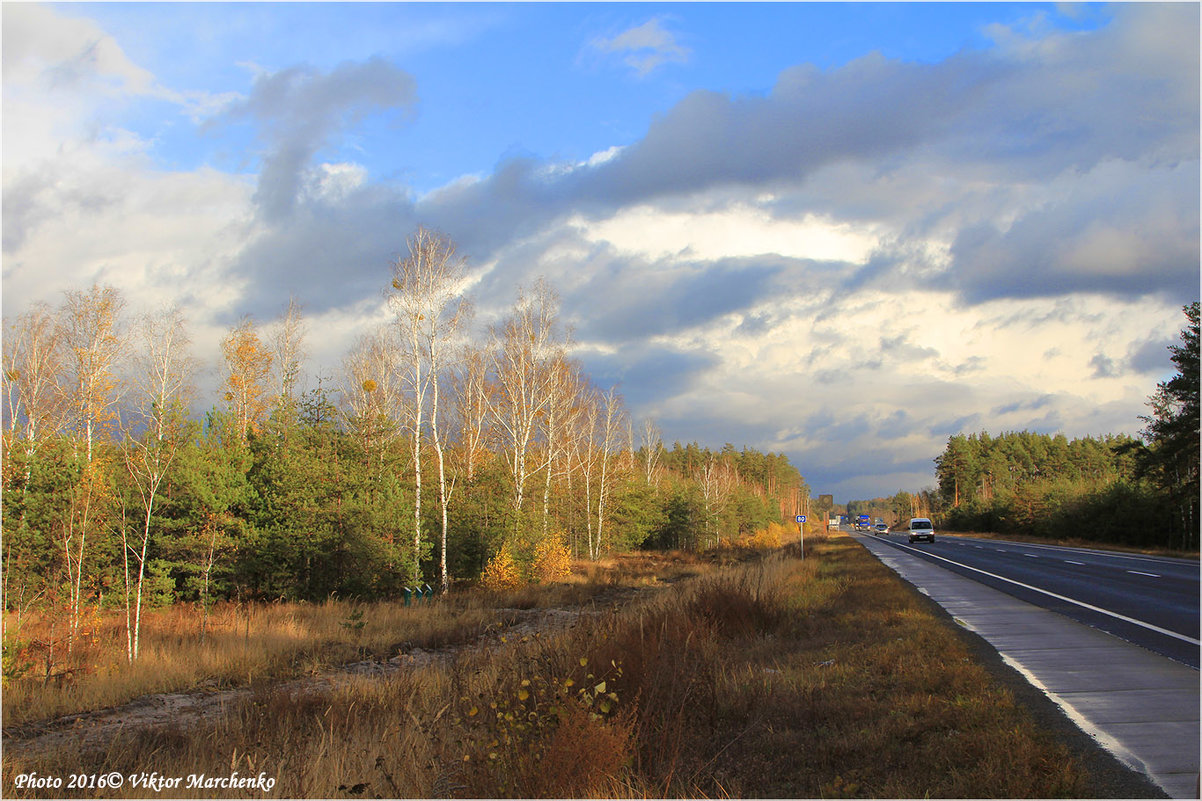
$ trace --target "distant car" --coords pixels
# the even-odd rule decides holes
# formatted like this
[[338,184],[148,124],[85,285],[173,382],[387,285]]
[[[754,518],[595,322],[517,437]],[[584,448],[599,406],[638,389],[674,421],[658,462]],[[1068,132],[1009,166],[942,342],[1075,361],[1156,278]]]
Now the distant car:
[[879,523],[874,526],[874,530],[879,534],[883,534],[888,533],[888,528],[886,524],[882,523]]
[[934,544],[935,536],[933,526],[930,520],[926,518],[912,518],[909,523],[908,537],[910,544],[920,540],[925,540]]

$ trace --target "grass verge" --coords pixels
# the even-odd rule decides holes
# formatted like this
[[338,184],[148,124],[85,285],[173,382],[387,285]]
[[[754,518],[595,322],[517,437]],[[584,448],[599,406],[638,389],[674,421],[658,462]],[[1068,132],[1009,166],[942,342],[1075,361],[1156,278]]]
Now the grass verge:
[[185,604],[144,612],[139,660],[129,664],[123,611],[95,612],[84,625],[69,657],[65,655],[65,624],[48,614],[26,614],[18,625],[13,614],[6,616],[6,674],[4,684],[4,726],[9,727],[118,705],[148,694],[183,691],[198,687],[210,689],[240,687],[311,676],[345,663],[367,659],[385,660],[411,648],[442,649],[470,643],[513,622],[510,611],[588,606],[609,603],[632,591],[694,576],[713,568],[683,554],[633,554],[579,565],[567,580],[551,585],[531,585],[507,592],[487,593],[470,589],[409,606],[396,602],[359,602],[337,598],[314,604],[219,604],[210,614],[202,640],[200,610]]
[[553,635],[532,634],[488,652],[466,651],[452,663],[293,692],[264,687],[221,716],[195,725],[121,734],[95,754],[6,754],[2,781],[5,796],[159,796],[127,780],[121,790],[35,791],[15,786],[17,774],[105,773],[219,777],[264,775],[274,780],[269,793],[177,786],[170,795],[184,797],[820,797],[1094,797],[1100,794],[1087,768],[993,680],[949,627],[931,614],[901,581],[846,535],[808,538],[804,562],[793,547],[702,575]]

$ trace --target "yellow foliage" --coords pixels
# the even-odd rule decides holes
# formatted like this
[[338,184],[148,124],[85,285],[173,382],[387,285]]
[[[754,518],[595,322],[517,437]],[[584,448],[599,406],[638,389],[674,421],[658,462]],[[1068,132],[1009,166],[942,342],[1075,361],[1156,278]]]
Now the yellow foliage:
[[562,580],[571,573],[571,554],[562,534],[551,534],[536,546],[534,558],[531,568],[533,579],[538,582],[548,583]]
[[520,588],[523,582],[519,569],[510,552],[507,544],[503,544],[498,552],[490,559],[481,576],[481,585],[487,589],[497,591]]
[[783,536],[786,529],[784,525],[770,521],[767,529],[760,530],[749,536],[742,538],[738,544],[743,547],[757,549],[778,548],[782,546]]

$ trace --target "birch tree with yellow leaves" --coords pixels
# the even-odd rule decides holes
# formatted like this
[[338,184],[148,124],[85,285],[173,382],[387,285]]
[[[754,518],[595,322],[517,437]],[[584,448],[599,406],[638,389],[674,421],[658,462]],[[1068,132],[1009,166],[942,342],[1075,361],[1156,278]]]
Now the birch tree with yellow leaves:
[[268,382],[273,362],[273,355],[260,339],[255,321],[248,316],[232,330],[222,344],[222,351],[226,366],[224,401],[234,420],[235,429],[244,444],[247,440],[248,434],[257,431],[263,423],[273,401]]

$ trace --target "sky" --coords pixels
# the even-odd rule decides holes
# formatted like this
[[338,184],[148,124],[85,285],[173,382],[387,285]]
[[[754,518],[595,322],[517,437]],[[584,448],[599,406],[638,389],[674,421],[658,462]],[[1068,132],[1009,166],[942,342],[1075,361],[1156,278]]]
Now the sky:
[[9,321],[32,303],[103,282],[121,289],[132,311],[183,305],[198,355],[216,376],[222,337],[247,314],[266,326],[296,297],[307,319],[310,376],[333,376],[353,342],[388,316],[381,295],[408,237],[420,224],[446,233],[467,259],[479,332],[508,313],[520,289],[544,277],[557,291],[576,357],[599,388],[618,387],[634,420],[654,419],[666,440],[785,452],[813,490],[842,502],[934,486],[934,459],[956,432],[1027,430],[1076,436],[1139,432],[1147,398],[1172,372],[1168,349],[1186,323],[1181,307],[1199,298],[1199,4],[499,3],[50,3],[3,3],[3,316]]

